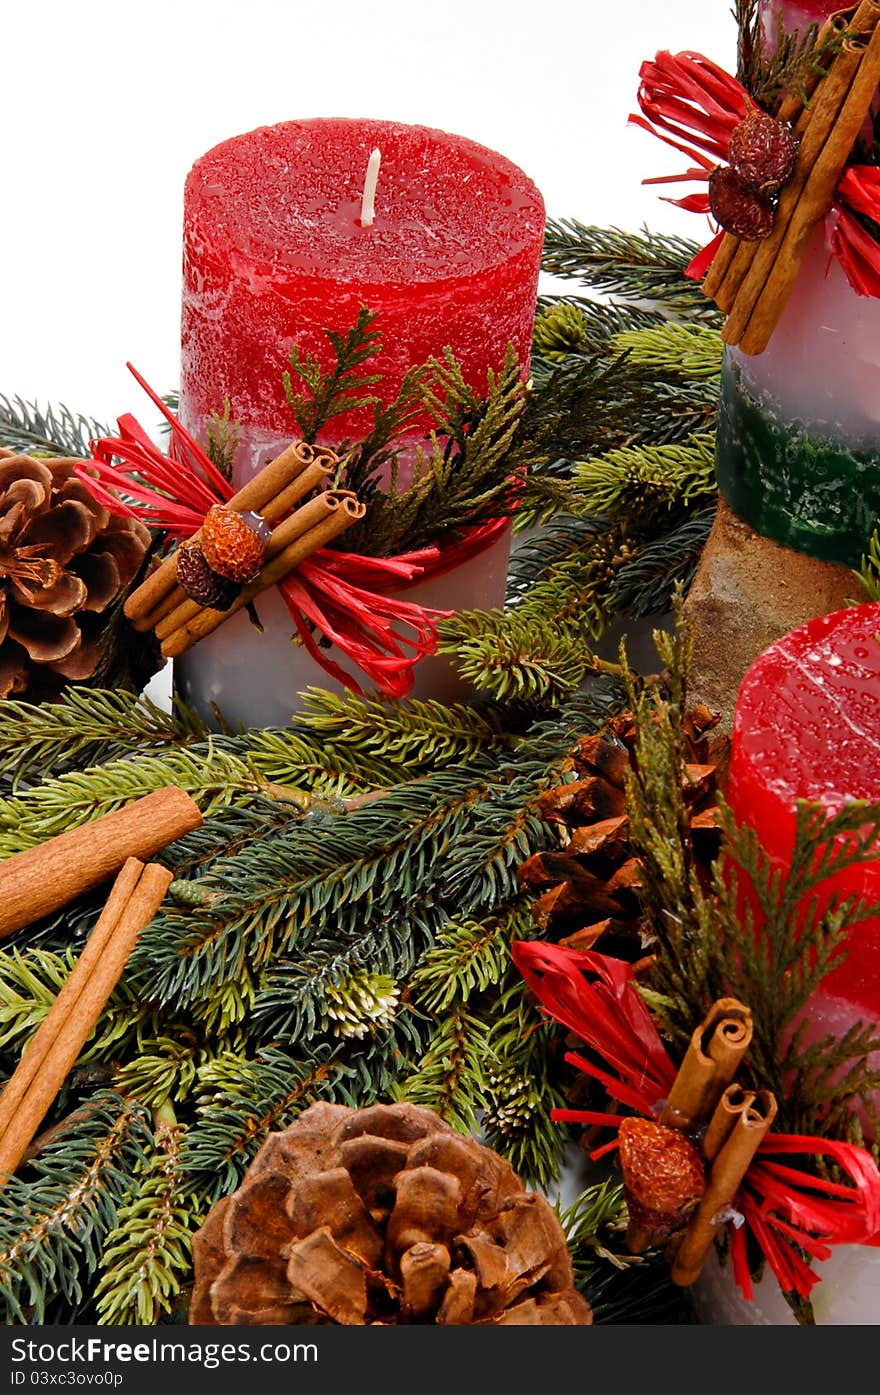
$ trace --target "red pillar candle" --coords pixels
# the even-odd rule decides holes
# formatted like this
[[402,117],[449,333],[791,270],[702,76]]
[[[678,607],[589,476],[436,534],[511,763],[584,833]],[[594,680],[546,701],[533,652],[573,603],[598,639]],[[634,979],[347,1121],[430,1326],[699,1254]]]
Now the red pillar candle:
[[[788,864],[793,843],[796,800],[816,801],[832,816],[853,799],[880,801],[880,604],[865,604],[815,619],[782,637],[754,662],[742,682],[735,709],[727,798],[737,819],[754,827],[766,852],[782,867]],[[880,919],[857,924],[850,933],[847,954],[823,981],[820,1001],[810,1023],[839,1034],[857,1019],[880,1024]],[[880,902],[880,856],[877,861],[850,869],[825,883],[823,893],[857,894],[870,902]]]
[[[180,417],[195,437],[204,439],[209,418],[228,399],[239,430],[233,482],[238,486],[298,432],[281,383],[293,343],[329,368],[334,360],[324,331],[346,332],[363,305],[375,312],[383,351],[364,371],[383,375],[369,390],[384,404],[394,400],[407,369],[451,349],[475,392],[485,392],[488,371],[500,368],[510,343],[527,374],[545,220],[543,200],[534,183],[508,159],[472,141],[436,130],[377,120],[320,119],[267,126],[223,142],[198,160],[187,178],[184,197],[184,264]],[[304,650],[291,643],[292,623],[281,596],[272,592],[259,605],[262,634],[241,613],[175,663],[176,690],[211,723],[215,703],[229,722],[253,726],[288,722],[306,686],[338,687]],[[490,549],[465,565],[407,591],[402,598],[440,609],[499,607],[505,599],[509,529]],[[413,697],[449,700],[466,695],[447,660],[431,656],[416,665]],[[330,443],[367,434],[373,415],[368,407],[334,418],[322,439]],[[434,424],[429,418],[410,427],[406,450]],[[374,173],[378,149],[379,171],[372,199],[367,174]],[[351,667],[333,648],[326,657]]]
[[[380,120],[318,119],[267,126],[222,142],[196,162],[185,183],[181,415],[195,432],[226,397],[247,438],[271,447],[292,435],[295,425],[281,383],[293,342],[329,366],[330,352],[323,330],[348,330],[362,305],[376,312],[384,347],[374,369],[383,375],[375,390],[384,402],[394,398],[407,369],[450,346],[475,390],[485,390],[487,369],[498,369],[510,342],[527,369],[545,220],[542,196],[529,178],[508,159],[468,139],[437,130]],[[364,184],[372,152],[378,148],[381,158],[372,222],[362,222]],[[333,438],[367,433],[371,421],[368,408],[333,420]]]

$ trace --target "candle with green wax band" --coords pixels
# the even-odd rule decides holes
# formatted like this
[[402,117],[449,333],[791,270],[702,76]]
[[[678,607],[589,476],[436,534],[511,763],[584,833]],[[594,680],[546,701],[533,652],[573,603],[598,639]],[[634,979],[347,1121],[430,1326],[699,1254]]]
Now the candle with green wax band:
[[[761,534],[818,559],[856,566],[867,548],[880,508],[880,300],[856,293],[829,247],[834,216],[817,224],[791,294],[765,351],[752,357],[736,349],[726,350],[718,428],[716,468],[720,489],[735,512]],[[822,22],[841,7],[824,0],[766,0],[761,7],[765,36],[774,45],[781,25],[790,33]]]

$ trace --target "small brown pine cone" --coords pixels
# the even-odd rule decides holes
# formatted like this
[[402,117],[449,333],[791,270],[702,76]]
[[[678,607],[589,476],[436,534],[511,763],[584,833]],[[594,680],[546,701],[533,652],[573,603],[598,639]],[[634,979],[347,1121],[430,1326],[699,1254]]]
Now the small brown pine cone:
[[149,529],[133,518],[114,516],[99,504],[75,472],[77,461],[58,458],[37,459],[0,448],[0,697],[23,696],[35,700],[57,694],[66,682],[84,680],[94,675],[104,652],[108,611],[140,571],[150,539]]
[[[520,888],[535,895],[531,912],[540,931],[579,951],[594,947],[626,959],[640,959],[650,943],[641,912],[641,867],[631,842],[625,790],[627,775],[633,767],[636,732],[632,713],[625,712],[610,720],[601,731],[576,741],[571,754],[572,769],[580,778],[545,792],[539,799],[538,810],[545,820],[560,827],[560,848],[535,853],[517,869]],[[684,727],[688,763],[685,768],[683,795],[689,813],[691,837],[698,868],[710,862],[720,843],[714,808],[719,771],[725,759],[726,743],[712,743],[711,732],[721,718],[700,704],[686,713]]]
[[195,1325],[289,1324],[586,1325],[592,1321],[591,1308],[575,1288],[566,1238],[551,1206],[537,1194],[525,1192],[506,1160],[474,1140],[457,1135],[431,1111],[402,1103],[359,1110],[316,1103],[284,1132],[271,1135],[250,1166],[238,1190],[215,1205],[194,1238],[195,1280],[188,1320]]
[[682,1230],[706,1188],[705,1170],[699,1151],[684,1134],[648,1119],[634,1117],[625,1119],[618,1130],[619,1155],[629,1216],[627,1246],[635,1254],[661,1244]]

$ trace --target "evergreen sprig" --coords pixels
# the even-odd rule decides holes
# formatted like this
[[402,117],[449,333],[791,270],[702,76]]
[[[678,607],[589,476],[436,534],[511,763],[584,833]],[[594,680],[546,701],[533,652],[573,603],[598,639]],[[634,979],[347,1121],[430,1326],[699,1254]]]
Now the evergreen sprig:
[[96,1314],[101,1324],[153,1324],[172,1311],[182,1286],[190,1274],[192,1233],[202,1218],[197,1203],[182,1193],[180,1160],[182,1132],[175,1124],[159,1116],[151,1146],[135,1169],[133,1186],[129,1199],[119,1210],[117,1222],[104,1241],[99,1259],[102,1275],[95,1290]]
[[69,456],[81,459],[90,455],[89,441],[110,435],[109,429],[91,418],[73,412],[64,405],[41,407],[37,402],[28,402],[17,396],[9,397],[0,392],[0,446],[22,453],[51,456]]
[[665,310],[700,319],[715,319],[718,313],[702,294],[699,285],[684,276],[685,268],[700,249],[697,244],[673,235],[651,233],[646,227],[638,234],[583,224],[574,218],[547,222],[542,265],[544,270],[563,277],[576,278],[592,289],[615,294],[630,300],[661,303]]
[[104,1240],[117,1223],[119,1208],[130,1194],[132,1174],[145,1155],[150,1133],[147,1117],[140,1106],[107,1092],[94,1097],[90,1114],[49,1144],[29,1165],[30,1178],[14,1177],[5,1182],[0,1219],[0,1290],[7,1323],[42,1324],[52,1313],[52,1304],[62,1299],[68,1313],[75,1315],[89,1295],[91,1280]]
[[375,326],[376,314],[361,306],[354,325],[346,332],[327,331],[326,336],[332,349],[335,361],[329,371],[325,370],[316,355],[303,352],[296,344],[290,349],[289,360],[293,372],[307,389],[302,393],[295,392],[292,373],[286,370],[282,376],[282,384],[295,421],[305,441],[313,443],[326,424],[341,414],[375,405],[380,400],[371,390],[381,381],[381,372],[364,371],[381,349],[381,333]]

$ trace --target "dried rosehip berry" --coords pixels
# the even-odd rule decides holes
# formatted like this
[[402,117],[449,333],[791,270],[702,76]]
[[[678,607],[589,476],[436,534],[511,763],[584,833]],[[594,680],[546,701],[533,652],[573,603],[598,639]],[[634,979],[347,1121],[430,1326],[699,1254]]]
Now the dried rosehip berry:
[[793,170],[799,143],[790,127],[756,107],[736,126],[731,134],[728,151],[728,162],[746,185],[765,194],[775,192],[790,176]]
[[230,608],[242,589],[237,583],[219,575],[211,569],[198,542],[193,539],[180,543],[177,552],[177,581],[188,596],[200,605],[221,611]]
[[722,228],[745,241],[759,240],[768,237],[773,229],[774,211],[769,199],[749,188],[732,168],[718,166],[710,175],[708,188],[710,208],[714,217]]
[[265,561],[265,542],[259,531],[253,527],[243,515],[223,505],[214,505],[208,512],[202,526],[200,540],[202,552],[210,568],[219,575],[239,583],[244,584],[254,579],[262,569]]
[[630,1221],[628,1244],[636,1250],[660,1244],[683,1228],[705,1189],[704,1166],[698,1150],[683,1133],[647,1119],[633,1117],[624,1119],[619,1130],[619,1154]]

